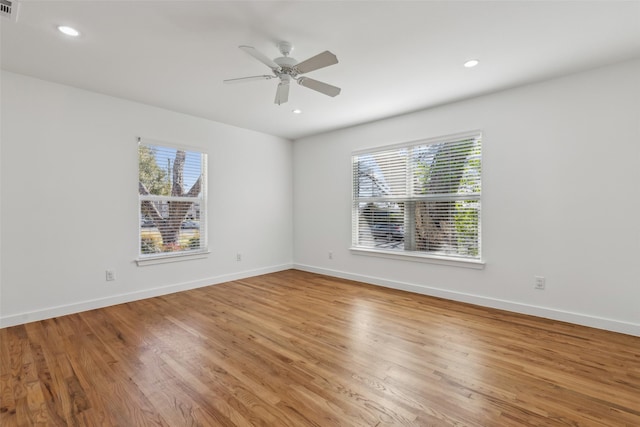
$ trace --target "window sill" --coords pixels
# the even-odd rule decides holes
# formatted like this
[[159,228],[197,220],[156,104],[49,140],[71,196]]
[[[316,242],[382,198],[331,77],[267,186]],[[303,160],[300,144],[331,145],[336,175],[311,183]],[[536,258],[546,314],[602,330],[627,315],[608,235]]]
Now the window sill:
[[386,251],[377,249],[362,248],[356,247],[351,247],[350,250],[353,254],[359,255],[379,257],[400,260],[452,266],[474,269],[484,269],[484,261],[472,259],[458,258],[452,258],[443,256],[429,255],[417,252]]
[[168,263],[185,261],[197,259],[202,259],[207,258],[210,252],[206,251],[204,252],[171,254],[137,258],[135,261],[138,266],[144,266],[162,264]]

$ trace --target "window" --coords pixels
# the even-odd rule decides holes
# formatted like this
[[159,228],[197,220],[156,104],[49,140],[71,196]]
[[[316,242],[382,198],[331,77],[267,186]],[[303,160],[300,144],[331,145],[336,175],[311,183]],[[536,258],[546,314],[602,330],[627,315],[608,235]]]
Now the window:
[[177,147],[166,146],[147,141],[139,140],[138,152],[139,174],[138,186],[139,200],[139,255],[141,259],[165,257],[206,252],[206,171],[207,167],[206,154]]
[[352,156],[353,172],[352,249],[362,249],[367,252],[398,254],[456,260],[481,261],[480,232],[481,192],[481,137],[478,133],[439,138],[358,153]]

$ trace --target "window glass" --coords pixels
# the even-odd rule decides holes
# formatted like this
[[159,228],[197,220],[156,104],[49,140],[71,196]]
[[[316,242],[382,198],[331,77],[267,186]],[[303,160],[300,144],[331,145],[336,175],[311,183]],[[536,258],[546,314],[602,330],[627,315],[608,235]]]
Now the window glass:
[[384,251],[408,252],[456,258],[467,258],[480,259],[481,167],[481,139],[479,134],[454,138],[450,137],[356,154],[353,158],[353,247]]
[[138,185],[140,230],[139,237],[139,254],[143,257],[161,256],[171,253],[186,253],[206,250],[206,202],[205,198],[206,172],[206,154],[174,147],[140,142],[138,151],[139,171],[139,180]]

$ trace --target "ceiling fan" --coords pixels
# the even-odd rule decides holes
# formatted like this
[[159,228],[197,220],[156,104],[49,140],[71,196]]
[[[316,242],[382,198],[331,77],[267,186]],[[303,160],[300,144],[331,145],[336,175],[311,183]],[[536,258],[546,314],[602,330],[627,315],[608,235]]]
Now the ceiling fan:
[[278,85],[274,102],[275,104],[280,105],[288,101],[289,90],[291,80],[295,81],[300,85],[311,89],[332,97],[336,96],[340,93],[341,89],[323,82],[300,75],[338,63],[337,57],[329,51],[325,51],[306,60],[298,63],[294,58],[288,57],[294,47],[288,42],[279,42],[278,47],[282,56],[272,60],[262,53],[253,47],[242,45],[239,48],[256,59],[269,67],[274,75],[262,75],[230,79],[224,80],[224,83],[235,83],[258,80],[267,80],[275,78],[279,78],[280,81]]

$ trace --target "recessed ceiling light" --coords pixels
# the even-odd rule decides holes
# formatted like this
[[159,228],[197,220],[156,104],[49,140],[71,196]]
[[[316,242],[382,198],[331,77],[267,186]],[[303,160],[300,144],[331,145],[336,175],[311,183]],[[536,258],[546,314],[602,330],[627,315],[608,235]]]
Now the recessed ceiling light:
[[71,27],[67,26],[57,26],[58,30],[64,34],[70,36],[75,37],[79,36],[80,32],[75,29]]
[[293,109],[292,112],[294,114],[301,114],[302,112],[302,110],[298,109]]
[[475,59],[470,59],[472,60],[469,60],[464,63],[464,67],[468,68],[472,68],[478,65],[479,64],[479,60]]

